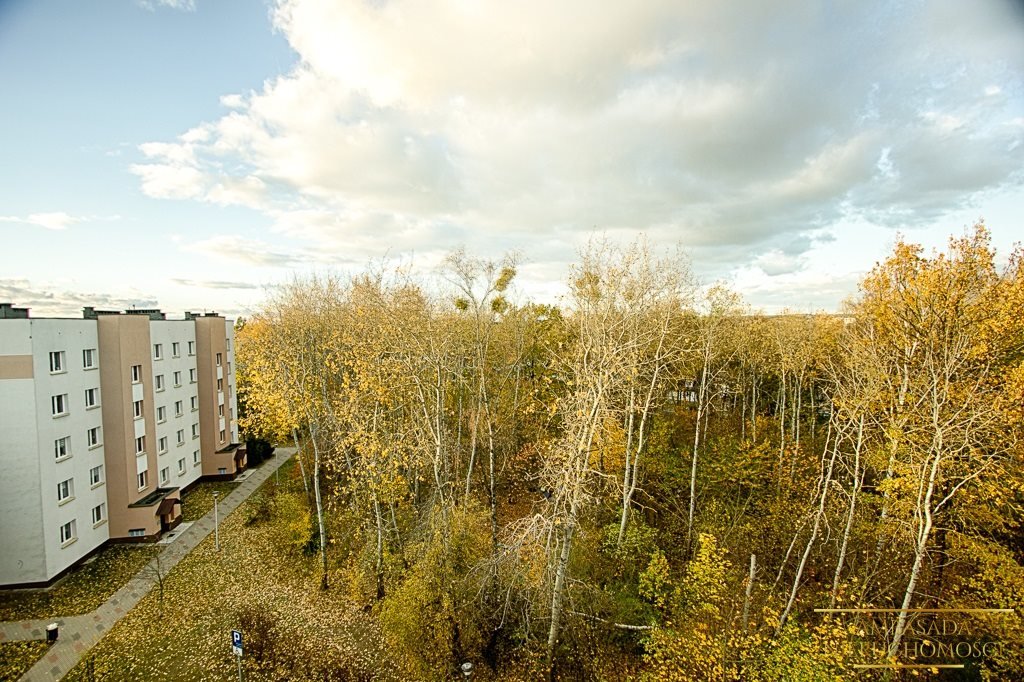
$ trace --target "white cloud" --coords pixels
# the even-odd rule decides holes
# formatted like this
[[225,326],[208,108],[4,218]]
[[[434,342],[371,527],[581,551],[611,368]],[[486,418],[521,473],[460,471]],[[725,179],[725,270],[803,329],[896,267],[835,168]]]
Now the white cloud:
[[754,259],[754,263],[768,276],[776,276],[795,272],[802,268],[805,262],[805,258],[791,256],[784,253],[778,249],[772,249]]
[[158,7],[164,7],[181,11],[192,12],[197,10],[196,0],[137,0],[138,5],[150,11],[154,11]]
[[24,216],[0,216],[0,222],[17,223],[36,226],[55,231],[64,230],[76,223],[117,220],[121,217],[117,215],[105,216],[74,216],[62,211],[56,212],[45,212],[35,213]]
[[184,250],[220,260],[237,262],[248,265],[279,267],[289,267],[314,262],[315,258],[299,252],[292,252],[279,250],[266,243],[239,235],[221,235],[185,245]]
[[721,2],[565,3],[335,2],[324,0],[278,0],[273,20],[301,58],[293,70],[254,92],[223,95],[224,117],[196,125],[174,141],[143,144],[144,161],[132,167],[149,196],[194,199],[261,210],[281,235],[303,241],[292,249],[237,243],[241,260],[268,265],[305,262],[331,253],[358,260],[392,250],[432,253],[463,243],[486,253],[518,246],[529,256],[562,263],[594,228],[626,235],[643,230],[656,239],[706,249],[725,265],[778,275],[797,272],[812,242],[800,237],[852,218],[903,227],[925,224],[974,204],[988,192],[1022,187],[1024,135],[1020,122],[1024,46],[1020,24],[1000,3],[841,4],[827,10],[794,1],[742,9]]
[[0,279],[0,300],[12,302],[16,305],[31,308],[31,316],[80,316],[84,305],[102,309],[124,310],[132,307],[147,308],[157,307],[158,301],[149,293],[132,290],[115,294],[107,292],[83,292],[80,287],[68,288],[67,283],[30,281],[26,279]]
[[132,172],[140,177],[142,191],[149,196],[156,198],[172,198],[177,199],[200,198],[205,195],[205,187],[208,183],[205,175],[195,167],[178,164],[136,164],[129,167]]
[[217,280],[194,280],[179,278],[174,278],[170,280],[176,284],[186,287],[205,289],[259,289],[259,285],[246,282],[241,282]]

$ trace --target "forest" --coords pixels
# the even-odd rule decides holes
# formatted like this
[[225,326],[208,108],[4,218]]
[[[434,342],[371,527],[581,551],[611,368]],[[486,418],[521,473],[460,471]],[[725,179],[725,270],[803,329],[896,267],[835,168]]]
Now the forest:
[[522,301],[516,292],[517,258],[486,260],[459,250],[426,279],[382,267],[354,277],[327,274],[302,277],[272,291],[258,313],[237,323],[236,355],[241,426],[246,435],[298,447],[295,477],[302,482],[286,511],[294,521],[287,552],[315,559],[321,588],[330,599],[349,601],[371,617],[405,679],[452,679],[463,661],[475,665],[474,679],[687,680],[969,679],[1024,679],[1024,447],[1024,253],[996,254],[987,228],[979,223],[935,253],[900,240],[837,313],[761,315],[725,284],[700,284],[682,253],[595,240],[582,249],[567,281],[568,294],[558,306]]

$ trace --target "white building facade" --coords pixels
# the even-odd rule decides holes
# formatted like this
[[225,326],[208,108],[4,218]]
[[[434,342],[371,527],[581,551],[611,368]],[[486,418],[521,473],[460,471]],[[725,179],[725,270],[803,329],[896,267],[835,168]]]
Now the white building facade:
[[108,542],[152,540],[181,521],[181,491],[205,476],[229,479],[245,468],[244,448],[239,446],[235,397],[232,324],[219,315],[186,315],[185,319],[169,320],[159,311],[100,312],[86,307],[84,319],[30,318],[27,310],[0,303],[0,548],[0,587],[46,585]]

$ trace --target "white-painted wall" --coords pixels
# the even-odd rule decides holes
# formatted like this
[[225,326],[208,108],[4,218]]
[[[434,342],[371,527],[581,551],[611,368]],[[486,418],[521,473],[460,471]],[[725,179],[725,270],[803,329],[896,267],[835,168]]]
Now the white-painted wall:
[[[4,474],[0,480],[1,505],[0,532],[4,552],[0,552],[0,584],[47,581],[81,559],[108,539],[105,483],[90,486],[90,469],[104,464],[102,424],[102,392],[97,407],[86,409],[85,389],[99,389],[98,353],[94,354],[97,369],[83,369],[83,349],[98,348],[96,322],[89,320],[59,319],[33,319],[25,320],[4,320],[0,325],[0,354],[31,354],[33,358],[33,380],[0,380],[0,457]],[[58,417],[52,416],[51,397],[60,394],[67,395],[67,415]],[[64,371],[50,373],[49,352],[64,351]],[[70,438],[70,455],[59,460],[55,456],[55,440],[65,437]],[[61,502],[57,498],[57,485],[64,480],[72,480],[73,496]],[[60,527],[68,521],[74,521],[74,540],[61,543]],[[100,426],[100,444],[91,448],[87,442],[87,430]],[[104,520],[92,523],[92,508],[103,504]]]
[[[36,403],[34,379],[0,379],[0,488],[0,567],[0,585],[44,581],[47,573],[45,547],[38,541],[43,529],[43,516],[39,485],[40,469],[36,431]],[[32,355],[32,345],[30,320],[0,320],[0,355]]]
[[[86,389],[100,387],[97,351],[95,369],[83,369],[83,349],[98,349],[97,327],[94,320],[37,319],[31,321],[35,381],[38,454],[40,465],[40,489],[43,513],[43,535],[47,559],[47,580],[68,567],[108,540],[109,533],[106,521],[93,525],[90,512],[97,505],[106,503],[105,484],[92,487],[89,483],[89,470],[104,463],[103,447],[88,448],[86,439],[88,428],[102,427],[102,392],[99,407],[86,409],[85,396]],[[50,397],[62,393],[68,394],[69,414],[55,419],[51,414]],[[49,374],[49,351],[65,351],[66,372],[58,374]],[[71,437],[71,456],[61,461],[54,459],[54,440],[63,436]],[[57,500],[57,483],[70,477],[74,482],[74,496],[60,504]],[[68,543],[60,543],[59,526],[71,520],[75,521],[76,539]]]
[[[163,360],[153,360],[154,375],[163,374],[165,389],[155,393],[156,405],[166,407],[166,420],[156,424],[157,438],[167,438],[167,452],[158,454],[158,471],[150,473],[157,485],[183,488],[197,480],[201,475],[201,465],[193,463],[193,452],[199,449],[199,438],[192,438],[192,424],[198,423],[198,413],[191,410],[191,398],[197,395],[197,384],[189,382],[189,370],[196,367],[196,357],[188,354],[189,342],[195,343],[195,323],[189,320],[151,321],[150,330],[151,342],[163,344]],[[160,479],[160,470],[169,469],[169,481],[165,484]],[[175,403],[181,401],[182,412],[180,417],[176,415]],[[175,386],[174,377],[175,372],[180,372],[180,384]],[[180,473],[178,464],[184,458],[185,463],[184,473]],[[174,342],[179,345],[179,352],[176,357],[172,351]],[[179,445],[178,431],[183,431],[184,442]]]

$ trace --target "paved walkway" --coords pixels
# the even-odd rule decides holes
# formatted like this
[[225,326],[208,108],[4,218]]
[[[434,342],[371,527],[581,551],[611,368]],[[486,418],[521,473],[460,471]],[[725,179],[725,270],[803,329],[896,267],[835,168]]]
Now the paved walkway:
[[[34,640],[45,639],[45,627],[55,622],[60,626],[58,642],[21,678],[21,682],[51,682],[60,679],[73,668],[90,648],[154,587],[157,561],[154,559],[98,609],[85,615],[0,623],[0,641]],[[294,454],[294,448],[277,448],[274,457],[255,469],[229,494],[217,504],[221,519],[226,518],[267,479]],[[159,554],[159,566],[164,575],[214,530],[213,510],[180,533],[176,540]]]

